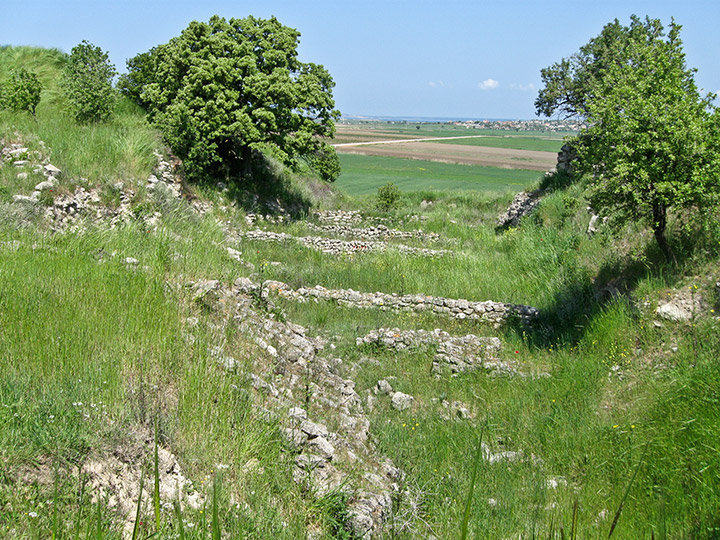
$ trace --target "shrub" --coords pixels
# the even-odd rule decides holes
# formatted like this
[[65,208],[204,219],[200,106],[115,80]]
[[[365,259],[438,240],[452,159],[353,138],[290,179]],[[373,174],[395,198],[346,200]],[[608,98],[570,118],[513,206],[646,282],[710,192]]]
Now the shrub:
[[400,190],[394,183],[390,182],[378,188],[376,199],[376,204],[377,208],[384,211],[388,211],[398,206],[400,197]]
[[13,71],[9,80],[0,90],[0,106],[19,111],[26,110],[35,116],[35,111],[40,99],[42,89],[42,85],[35,74],[23,68],[20,68]]
[[84,40],[72,50],[63,73],[63,85],[73,114],[77,122],[81,123],[100,122],[110,118],[115,104],[115,92],[112,86],[112,79],[117,74],[114,65],[110,63],[107,54],[99,48]]
[[317,150],[308,156],[308,160],[310,167],[324,180],[330,182],[334,182],[341,173],[341,168],[338,156],[334,148],[326,144],[326,147]]

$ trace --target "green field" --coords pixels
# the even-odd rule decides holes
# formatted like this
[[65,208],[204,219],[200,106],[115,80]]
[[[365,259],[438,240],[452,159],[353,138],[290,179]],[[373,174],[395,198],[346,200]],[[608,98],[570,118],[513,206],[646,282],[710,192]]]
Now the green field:
[[562,139],[551,138],[547,137],[531,137],[509,136],[505,135],[501,136],[496,135],[494,136],[459,139],[452,139],[445,141],[434,141],[446,144],[467,145],[500,148],[505,148],[523,150],[541,151],[558,152],[562,146],[563,142]]
[[394,182],[402,191],[419,191],[434,190],[451,191],[464,190],[500,192],[521,190],[539,178],[539,173],[532,171],[506,169],[384,157],[343,154],[339,154],[343,172],[335,184],[338,188],[351,195],[361,195],[373,193],[381,186],[388,182]]

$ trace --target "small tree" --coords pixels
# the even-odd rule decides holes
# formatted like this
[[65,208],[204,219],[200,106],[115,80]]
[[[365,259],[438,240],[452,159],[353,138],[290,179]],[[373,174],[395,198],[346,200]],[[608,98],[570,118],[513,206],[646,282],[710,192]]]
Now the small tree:
[[117,74],[114,65],[110,63],[107,53],[86,41],[84,41],[72,49],[63,73],[63,85],[73,114],[77,122],[82,123],[98,122],[106,120],[112,115],[116,97],[112,84],[113,77]]
[[376,207],[380,210],[385,211],[389,211],[397,207],[400,201],[400,190],[394,183],[389,182],[378,188],[376,199]]
[[24,110],[30,112],[34,117],[40,98],[42,89],[42,85],[35,74],[23,68],[20,68],[13,71],[9,80],[4,86],[0,95],[0,105],[18,111]]
[[[675,256],[666,238],[669,209],[681,208],[696,212],[718,203],[720,184],[720,147],[717,127],[719,114],[711,102],[713,95],[701,99],[694,81],[694,70],[687,69],[679,33],[681,27],[673,21],[666,36],[660,21],[633,17],[630,28],[618,28],[617,21],[608,26],[599,37],[590,42],[594,46],[602,42],[602,62],[587,64],[576,78],[568,83],[568,88],[585,90],[563,103],[585,116],[589,126],[574,142],[578,155],[576,171],[587,174],[591,181],[590,202],[602,214],[612,214],[624,220],[639,220],[649,223],[659,247],[668,262],[675,261]],[[614,42],[604,39],[609,34],[623,37]],[[539,96],[548,95],[545,87]]]

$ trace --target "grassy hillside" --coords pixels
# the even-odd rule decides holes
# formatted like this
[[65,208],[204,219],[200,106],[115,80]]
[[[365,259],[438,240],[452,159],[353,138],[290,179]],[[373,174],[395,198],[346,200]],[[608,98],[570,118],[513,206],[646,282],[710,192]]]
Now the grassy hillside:
[[[46,87],[36,120],[23,113],[0,112],[0,137],[26,146],[63,170],[56,192],[44,193],[36,203],[15,202],[15,194],[30,196],[43,175],[5,160],[0,167],[0,458],[0,538],[299,538],[352,539],[347,508],[360,496],[366,458],[378,466],[387,457],[401,471],[375,538],[460,538],[466,514],[470,538],[607,538],[618,509],[622,508],[612,539],[667,538],[714,539],[720,530],[720,408],[718,228],[689,227],[682,218],[670,225],[679,265],[666,267],[647,230],[632,222],[614,232],[604,225],[592,236],[581,183],[559,187],[545,196],[536,212],[515,229],[496,231],[495,218],[518,190],[538,183],[537,173],[476,178],[457,166],[408,162],[427,169],[426,182],[402,182],[408,172],[378,158],[345,155],[339,187],[363,196],[327,199],[325,207],[354,212],[346,229],[333,229],[315,217],[293,221],[247,215],[254,194],[232,185],[228,190],[192,187],[184,197],[148,182],[161,143],[138,110],[121,100],[112,123],[77,127],[64,112],[62,98],[53,84],[64,56],[56,51],[0,48],[0,77],[19,61],[43,73]],[[340,442],[333,462],[344,475],[340,489],[326,490],[298,471],[298,460],[309,455],[286,437],[287,407],[272,410],[272,385],[294,377],[303,401],[295,403],[333,431],[341,421],[312,376],[329,358],[330,374],[356,393],[368,424],[372,454],[344,462]],[[541,309],[531,327],[512,320],[500,327],[431,310],[393,312],[379,304],[360,310],[341,300],[299,303],[286,296],[232,288],[238,278],[282,281],[285,288],[315,287],[524,304]],[[496,358],[511,370],[478,369],[450,375],[431,371],[439,345],[402,349],[357,344],[357,339],[380,328],[443,330],[454,336],[498,337],[502,344]],[[302,324],[318,341],[302,375],[296,378],[271,332],[274,324]],[[92,211],[62,227],[46,213],[80,187],[100,193],[99,209],[128,208],[124,216],[97,218]],[[352,254],[325,253],[297,239],[319,236],[346,241],[378,224],[413,237],[384,237],[383,250],[359,247]],[[182,493],[182,509],[155,493],[155,483],[169,468],[192,482],[169,488]],[[404,189],[399,208],[381,213],[370,195],[387,179]],[[380,379],[413,398],[411,407],[399,411],[377,386]],[[690,308],[688,320],[672,321],[659,317],[655,308],[668,301]],[[230,308],[247,304],[265,325],[251,332]],[[255,228],[288,235],[273,243],[242,236]],[[401,246],[451,250],[438,258],[402,253]],[[155,451],[177,460],[163,472]],[[146,488],[136,521],[141,468]],[[370,163],[374,181],[365,183],[357,178]],[[326,196],[308,182],[308,198]],[[130,509],[123,512],[117,501],[124,497]]]

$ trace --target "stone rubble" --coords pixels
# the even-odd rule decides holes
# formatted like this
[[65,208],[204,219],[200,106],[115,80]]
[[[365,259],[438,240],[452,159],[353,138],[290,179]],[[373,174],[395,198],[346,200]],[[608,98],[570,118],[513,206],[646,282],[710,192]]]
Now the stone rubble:
[[[368,539],[377,534],[392,511],[392,493],[397,490],[402,475],[389,459],[378,455],[369,435],[370,422],[364,412],[362,400],[355,390],[355,382],[337,375],[337,366],[342,360],[319,354],[324,348],[324,341],[307,336],[305,328],[288,322],[280,322],[256,309],[258,287],[246,278],[239,278],[233,287],[226,287],[214,280],[187,284],[195,301],[222,311],[228,324],[233,324],[265,353],[265,361],[254,361],[250,381],[256,392],[257,405],[279,420],[286,440],[296,449],[294,479],[303,486],[321,495],[336,489],[349,489],[349,474],[358,479],[353,486],[348,504],[349,524],[358,538]],[[220,365],[229,364],[221,351],[214,351]]]
[[[82,468],[82,474],[88,478],[89,485],[99,494],[109,507],[116,510],[123,518],[123,538],[131,538],[133,529],[137,502],[139,497],[141,471],[143,461],[148,458],[148,448],[153,449],[153,437],[145,430],[143,439],[135,441],[101,455],[95,455],[85,462]],[[174,501],[181,497],[180,503],[196,509],[203,508],[204,496],[194,489],[193,483],[184,475],[177,459],[170,451],[163,447],[158,447],[159,493],[162,507],[171,509]],[[146,477],[142,494],[143,512],[151,512],[152,497],[152,483]]]
[[241,237],[251,240],[281,243],[286,242],[297,242],[305,247],[318,250],[328,254],[336,255],[373,252],[396,249],[402,254],[433,257],[437,257],[452,254],[451,250],[419,248],[398,244],[391,244],[381,241],[361,240],[347,241],[331,238],[310,236],[304,237],[298,237],[285,233],[278,233],[257,229],[238,233]]
[[437,347],[432,370],[436,373],[450,373],[454,374],[470,370],[484,369],[495,374],[516,374],[516,370],[507,363],[495,358],[501,347],[501,341],[496,337],[480,337],[470,334],[463,336],[452,336],[447,332],[437,329],[431,331],[421,330],[403,330],[396,328],[381,328],[356,339],[356,346],[372,345],[399,351],[404,350],[415,350],[432,346]]
[[[108,222],[111,228],[121,223],[127,223],[134,219],[132,204],[136,191],[120,182],[112,186],[119,191],[119,206],[111,208],[102,204],[101,192],[99,188],[90,189],[80,186],[71,193],[57,187],[63,172],[55,166],[39,151],[32,152],[20,143],[7,143],[0,140],[0,165],[11,161],[15,166],[25,168],[31,166],[36,174],[42,174],[46,179],[36,185],[32,195],[14,195],[14,203],[35,206],[40,204],[40,199],[44,192],[51,193],[51,202],[47,207],[44,214],[52,231],[75,230],[81,228],[85,219]],[[181,179],[175,173],[179,161],[173,164],[159,152],[155,152],[157,163],[154,173],[149,176],[146,183],[147,192],[161,201],[165,199],[181,199],[184,192]],[[211,209],[211,204],[193,200],[189,205],[195,212],[204,213]],[[162,213],[157,212],[145,218],[148,227],[157,228]],[[27,156],[29,159],[15,160],[18,156]],[[27,178],[27,173],[21,173],[23,178]],[[41,141],[40,146],[45,147]]]
[[325,300],[337,302],[341,306],[389,311],[430,312],[447,315],[459,319],[470,319],[484,321],[498,326],[511,320],[516,319],[529,325],[540,313],[535,307],[489,301],[480,302],[461,299],[453,299],[415,294],[400,295],[379,292],[371,293],[358,292],[351,289],[327,289],[318,285],[311,288],[300,288],[295,290],[287,284],[279,281],[267,280],[262,284],[261,293],[266,299],[271,293],[287,299],[301,302]]
[[655,312],[657,316],[663,319],[674,322],[687,322],[691,320],[695,317],[707,311],[710,307],[703,293],[697,291],[697,288],[691,285],[674,291],[669,294],[668,302],[660,302]]

